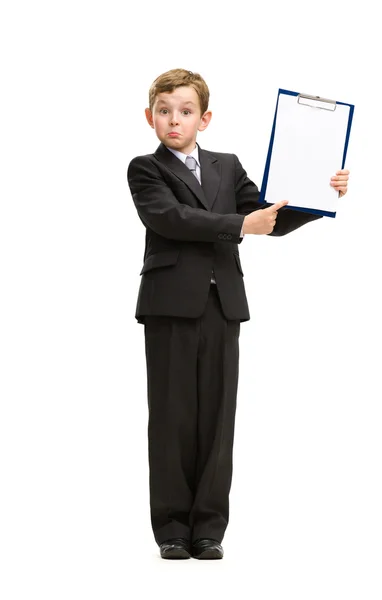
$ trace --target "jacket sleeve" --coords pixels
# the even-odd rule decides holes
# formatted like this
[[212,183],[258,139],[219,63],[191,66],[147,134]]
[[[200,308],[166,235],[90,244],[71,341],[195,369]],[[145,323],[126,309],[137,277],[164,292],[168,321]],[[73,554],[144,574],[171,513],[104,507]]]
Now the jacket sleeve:
[[204,209],[195,208],[180,202],[173,193],[163,178],[158,168],[148,156],[138,156],[130,162],[127,173],[129,187],[139,216],[144,225],[165,238],[184,241],[215,242],[226,241],[232,243],[238,243],[242,241],[240,234],[243,223],[243,217],[238,214],[219,214],[210,212]]
[[[256,210],[263,209],[272,205],[268,203],[259,202],[260,193],[256,185],[247,176],[247,174],[236,155],[233,155],[235,163],[235,192],[236,196],[237,212],[243,215],[247,215]],[[323,216],[292,209],[287,206],[280,209],[278,213],[275,226],[272,232],[267,235],[274,236],[283,236],[293,231],[303,225],[321,218]]]

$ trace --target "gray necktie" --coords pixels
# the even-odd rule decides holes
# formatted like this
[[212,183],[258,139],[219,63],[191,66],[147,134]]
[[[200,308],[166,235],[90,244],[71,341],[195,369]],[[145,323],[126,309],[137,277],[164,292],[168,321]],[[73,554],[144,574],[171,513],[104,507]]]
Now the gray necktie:
[[188,167],[199,182],[200,183],[196,170],[197,162],[195,158],[191,156],[187,156],[186,159],[185,163],[187,167]]

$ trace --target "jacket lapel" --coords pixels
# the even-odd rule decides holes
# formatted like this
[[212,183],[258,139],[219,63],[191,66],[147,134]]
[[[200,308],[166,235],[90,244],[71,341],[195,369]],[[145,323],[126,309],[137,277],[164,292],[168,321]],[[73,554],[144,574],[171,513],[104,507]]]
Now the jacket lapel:
[[201,166],[201,177],[202,185],[200,185],[196,178],[183,162],[179,159],[161,143],[154,154],[157,159],[164,164],[178,177],[187,185],[206,209],[211,211],[216,198],[221,176],[221,166],[218,160],[199,147],[199,158]]

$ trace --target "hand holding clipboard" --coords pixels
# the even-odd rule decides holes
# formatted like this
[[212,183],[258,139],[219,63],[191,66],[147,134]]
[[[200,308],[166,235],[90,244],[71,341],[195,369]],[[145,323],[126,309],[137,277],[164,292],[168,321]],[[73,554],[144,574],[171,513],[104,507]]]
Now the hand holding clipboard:
[[331,179],[330,185],[334,187],[335,190],[339,192],[339,198],[343,197],[347,192],[347,184],[349,177],[350,172],[346,168],[337,172]]

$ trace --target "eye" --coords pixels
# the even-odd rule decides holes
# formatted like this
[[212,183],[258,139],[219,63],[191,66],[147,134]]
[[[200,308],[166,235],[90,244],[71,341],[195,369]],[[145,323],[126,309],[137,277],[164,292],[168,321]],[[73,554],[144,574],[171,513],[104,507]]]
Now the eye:
[[167,109],[160,109],[159,113],[160,111],[160,113],[164,111],[167,111]]
[[185,112],[191,114],[191,111],[187,109],[186,109],[182,112]]

